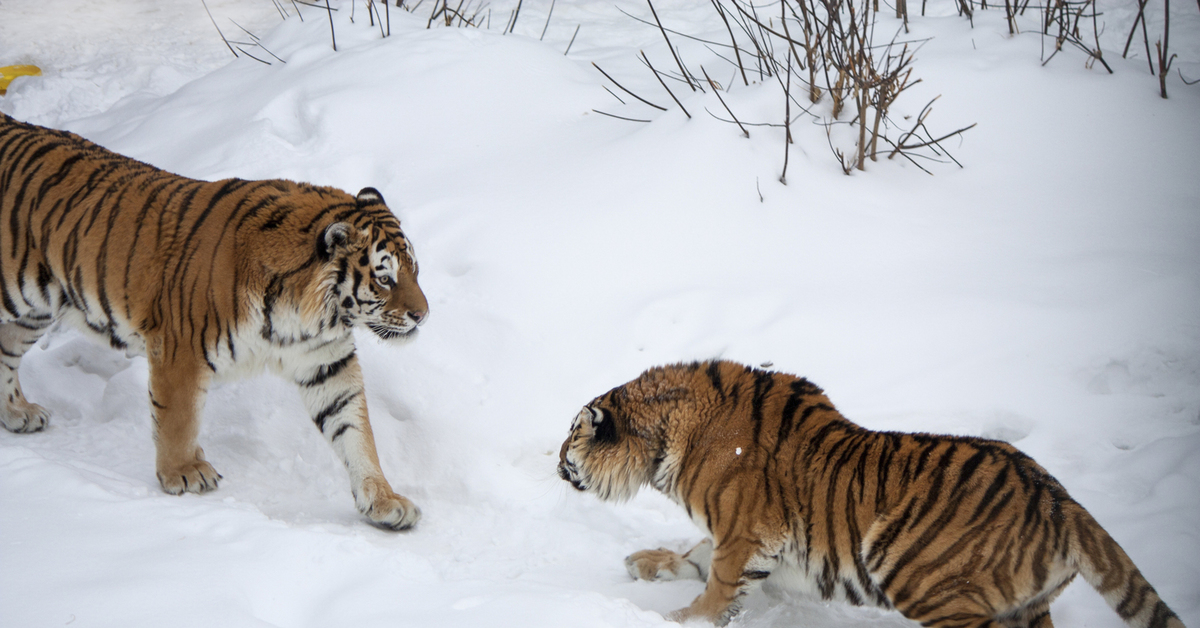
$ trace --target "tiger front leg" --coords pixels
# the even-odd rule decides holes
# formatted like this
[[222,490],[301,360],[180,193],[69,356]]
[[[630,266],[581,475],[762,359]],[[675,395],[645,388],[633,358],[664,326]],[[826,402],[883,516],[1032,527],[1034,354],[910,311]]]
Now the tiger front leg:
[[705,581],[708,577],[713,550],[712,540],[705,539],[683,555],[664,548],[636,552],[625,559],[626,568],[633,578],[651,581],[683,580],[687,579]]
[[32,433],[43,429],[49,424],[49,412],[44,408],[25,399],[20,384],[18,372],[21,359],[31,346],[38,340],[53,321],[49,315],[28,314],[20,319],[0,324],[0,402],[0,423],[6,430],[17,433]]
[[717,626],[724,626],[740,611],[743,598],[758,587],[776,565],[776,560],[767,557],[762,545],[747,538],[738,538],[723,542],[719,538],[712,551],[705,591],[687,607],[668,614],[666,619],[682,623],[694,619],[701,619],[711,622]]
[[152,349],[149,353],[149,389],[154,436],[156,447],[156,472],[163,490],[169,494],[178,495],[188,492],[201,493],[216,489],[222,476],[205,460],[203,451],[198,443],[199,420],[204,404],[211,372],[196,360],[164,358],[164,351]]
[[421,515],[419,508],[408,499],[394,492],[382,472],[368,415],[360,368],[352,344],[345,355],[296,375],[302,398],[316,425],[345,465],[350,477],[352,491],[358,510],[379,526],[393,530],[407,530],[417,523]]

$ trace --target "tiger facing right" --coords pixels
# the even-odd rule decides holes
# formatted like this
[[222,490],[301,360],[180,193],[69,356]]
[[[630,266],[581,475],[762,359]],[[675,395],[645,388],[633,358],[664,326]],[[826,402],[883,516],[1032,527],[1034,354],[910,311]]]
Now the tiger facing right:
[[759,370],[724,361],[657,367],[591,401],[578,415],[560,452],[559,475],[578,489],[608,500],[626,500],[648,484],[680,504],[709,537],[684,555],[663,549],[637,552],[625,560],[632,576],[648,580],[700,579],[706,590],[689,606],[667,616],[676,621],[699,618],[723,625],[737,614],[742,598],[768,579],[783,589],[813,590],[822,598],[892,609],[923,625],[944,628],[1052,628],[1049,603],[1080,573],[1129,625],[1141,628],[1184,628],[1114,539],[1040,465],[1007,443],[979,438],[870,431],[843,418],[820,388],[798,376]]
[[370,422],[353,329],[366,328],[382,341],[401,343],[414,338],[428,314],[428,303],[417,281],[418,269],[412,246],[378,190],[364,187],[355,197],[339,189],[281,180],[226,180],[212,182],[189,179],[112,152],[73,134],[21,122],[0,113],[0,348],[0,427],[19,434],[46,429],[50,412],[25,398],[18,375],[23,356],[56,321],[62,320],[128,354],[147,357],[150,412],[158,482],[168,494],[202,493],[216,489],[222,477],[208,461],[199,441],[201,413],[210,383],[270,370],[295,382],[312,421],[345,465],[356,507],[375,524],[391,530],[408,530],[421,518],[418,506],[392,490],[382,471]]

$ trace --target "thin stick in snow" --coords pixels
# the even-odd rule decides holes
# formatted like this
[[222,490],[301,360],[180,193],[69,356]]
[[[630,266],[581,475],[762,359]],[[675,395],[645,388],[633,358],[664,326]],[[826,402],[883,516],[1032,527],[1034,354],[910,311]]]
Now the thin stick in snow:
[[[380,16],[376,5],[373,1],[368,3],[368,11],[373,12],[372,21],[378,21],[379,28],[380,28],[381,38],[387,36],[384,30],[384,25],[382,16]],[[388,0],[384,0],[384,5],[386,6]],[[378,20],[374,19],[378,17]]]
[[[895,151],[905,151],[928,146],[940,146],[940,142],[959,134],[963,133],[977,125],[977,123],[973,123],[968,126],[942,136],[936,139],[931,139],[927,141],[911,145],[898,145]],[[943,150],[952,159],[948,152]],[[923,129],[925,125],[921,125]]]
[[675,95],[671,91],[656,69],[652,65],[643,51],[640,51],[643,59],[652,72],[659,81],[660,83],[689,119],[691,118],[690,114]]
[[681,62],[672,45],[664,27],[659,19],[651,1],[647,0],[648,3],[656,22],[666,41],[668,48],[671,52],[679,68],[681,73],[694,92],[696,89],[691,80],[688,73]]
[[329,18],[329,22],[331,30],[331,37],[333,50],[336,51],[336,38],[334,30],[334,25],[332,15],[332,10],[329,4],[329,0],[326,0],[325,7],[327,10]]
[[509,26],[506,33],[512,33],[514,30],[516,25],[519,18],[519,14],[523,4],[523,0],[519,0],[516,8],[514,12]]
[[748,131],[736,117],[720,95],[720,90],[718,87],[707,74],[702,65],[701,68],[702,72],[717,96],[719,100],[741,130],[746,138],[751,137]]
[[608,113],[594,109],[592,109],[593,112],[610,117],[623,120],[637,122],[648,123],[652,120],[647,120],[630,118]]
[[942,96],[940,94],[926,104],[917,117],[917,121],[911,130],[902,135],[900,139],[895,145],[895,149],[889,154],[888,158],[892,159],[896,154],[901,152],[901,148],[903,144],[909,137],[913,135],[922,124],[925,118],[929,113],[934,102]]
[[568,54],[570,49],[572,46],[580,29],[581,25],[582,24],[578,24],[576,29],[564,53],[564,57]]
[[539,39],[539,41],[543,41],[549,25],[555,5],[555,0],[552,1],[546,20],[543,30]]
[[1164,31],[1162,40],[1156,43],[1156,48],[1158,55],[1160,87],[1160,94],[1163,99],[1167,99],[1166,83],[1166,79],[1173,61],[1177,55],[1169,55],[1169,0],[1164,0]]
[[616,94],[610,90],[607,86],[601,86],[611,95],[615,98],[623,105],[628,104]]
[[[268,54],[281,62],[286,64],[286,61],[276,55],[262,45],[260,38],[255,35],[230,18],[230,21],[254,40],[254,45],[266,52]],[[254,57],[239,46],[239,50],[251,57],[254,58]],[[266,64],[270,65],[272,64],[268,63]]]
[[232,23],[249,36],[254,40],[257,45],[260,39],[250,31],[243,27],[231,18],[228,18],[230,21]]
[[749,85],[744,66],[741,59],[740,51],[724,10],[716,0],[710,0],[724,23],[728,32],[734,49],[735,57],[737,64],[742,76],[745,86]]
[[785,129],[785,153],[782,173],[781,174],[780,181],[783,185],[787,186],[786,175],[789,160],[790,146],[792,142],[792,138],[790,130],[790,83],[792,72],[792,52],[789,48],[787,60],[787,74],[786,85],[784,90],[785,102],[785,117],[784,121]]
[[210,19],[220,36],[235,58],[239,56],[230,43],[220,30],[209,10],[205,1],[201,0],[204,7]]
[[265,60],[259,58],[251,54],[239,45],[237,50],[239,50],[248,57],[261,63],[267,65],[272,65],[271,63]]
[[646,100],[635,94],[616,81],[599,67],[594,61],[592,65],[619,88],[623,91],[640,101],[650,106],[665,112],[667,109]]

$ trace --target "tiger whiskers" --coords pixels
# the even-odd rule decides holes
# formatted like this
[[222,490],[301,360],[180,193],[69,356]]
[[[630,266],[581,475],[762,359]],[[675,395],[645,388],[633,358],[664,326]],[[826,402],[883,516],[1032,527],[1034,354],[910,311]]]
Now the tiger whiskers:
[[390,342],[407,342],[415,339],[418,334],[419,330],[415,323],[406,328],[402,328],[371,322],[366,325],[368,329],[381,339]]

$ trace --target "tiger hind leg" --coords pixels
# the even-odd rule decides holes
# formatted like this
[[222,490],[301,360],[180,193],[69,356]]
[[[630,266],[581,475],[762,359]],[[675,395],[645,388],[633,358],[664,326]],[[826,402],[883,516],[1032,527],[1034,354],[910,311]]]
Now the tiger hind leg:
[[1039,613],[1031,617],[1028,624],[1029,628],[1053,628],[1053,623],[1051,619],[1049,608],[1048,607]]
[[713,549],[712,540],[705,539],[683,555],[663,548],[636,552],[625,559],[626,568],[633,578],[651,581],[690,580],[707,581]]
[[1023,613],[1018,616],[996,616],[994,610],[970,596],[950,591],[944,591],[939,594],[911,598],[896,607],[905,617],[927,627],[938,628],[1009,628],[1024,627],[1031,616]]
[[1053,623],[1051,619],[1048,604],[1041,606],[1027,608],[1016,614],[1009,616],[1001,617],[999,621],[1007,628],[1053,628]]
[[18,370],[21,360],[30,347],[42,336],[54,320],[48,315],[29,314],[19,319],[0,324],[0,394],[4,403],[0,407],[0,422],[6,430],[17,433],[30,433],[44,430],[49,422],[49,412],[44,408],[25,399],[19,380]]
[[199,420],[207,390],[209,371],[195,360],[181,359],[167,359],[160,345],[148,351],[151,412],[156,450],[156,473],[163,490],[169,494],[202,493],[216,489],[222,476],[205,460],[203,450],[198,446]]

